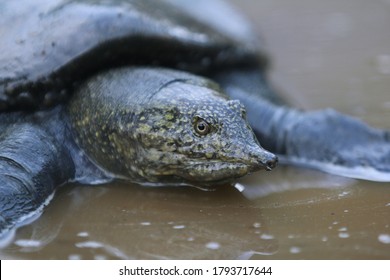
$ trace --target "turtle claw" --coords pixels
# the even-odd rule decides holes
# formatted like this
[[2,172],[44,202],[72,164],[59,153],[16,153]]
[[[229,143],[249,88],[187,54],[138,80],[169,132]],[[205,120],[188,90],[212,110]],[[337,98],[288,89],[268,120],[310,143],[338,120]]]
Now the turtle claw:
[[386,182],[390,181],[390,132],[369,127],[368,125],[352,117],[347,116],[330,109],[324,111],[303,113],[297,120],[286,132],[286,136],[284,145],[285,151],[284,161],[317,169],[327,172],[343,176],[368,180]]

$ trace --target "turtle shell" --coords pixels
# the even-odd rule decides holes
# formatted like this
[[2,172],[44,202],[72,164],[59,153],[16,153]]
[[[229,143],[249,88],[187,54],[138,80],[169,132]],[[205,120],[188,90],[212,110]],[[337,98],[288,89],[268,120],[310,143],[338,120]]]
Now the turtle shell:
[[[208,1],[191,1],[191,6],[198,5],[198,7],[187,7],[190,3],[177,5],[168,2],[148,0],[119,0],[115,1],[95,0],[20,0],[20,1],[0,1],[0,35],[2,39],[0,46],[0,111],[36,109],[54,105],[64,101],[72,90],[79,82],[101,70],[126,65],[158,65],[198,73],[208,72],[223,67],[254,64],[265,64],[265,55],[258,51],[258,46],[238,32],[220,31],[224,19],[219,20],[217,25],[205,19],[214,17],[222,6],[205,9]],[[199,16],[194,13],[190,15],[190,10],[196,10]]]

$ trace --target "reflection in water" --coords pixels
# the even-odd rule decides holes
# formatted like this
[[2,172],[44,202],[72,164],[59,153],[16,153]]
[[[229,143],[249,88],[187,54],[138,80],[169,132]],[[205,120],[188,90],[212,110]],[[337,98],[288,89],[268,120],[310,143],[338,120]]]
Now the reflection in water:
[[[273,174],[267,174],[267,176],[248,176],[240,180],[241,185],[245,186],[243,193],[244,196],[252,200],[256,198],[265,197],[274,193],[282,193],[287,191],[291,191],[303,189],[317,189],[336,190],[335,193],[342,189],[346,188],[355,184],[358,180],[336,176],[316,171],[294,168],[287,168],[283,166],[278,167],[278,172]],[[336,194],[328,193],[327,196],[333,196]]]
[[[202,259],[285,259],[294,258],[337,259],[390,258],[390,184],[347,179],[299,168],[280,167],[269,173],[261,172],[240,181],[238,189],[227,186],[208,192],[190,188],[147,188],[118,184],[92,187],[68,186],[59,191],[40,219],[18,230],[12,244],[0,251],[0,258],[47,259]],[[389,129],[390,106],[389,91],[389,52],[390,38],[387,33],[390,20],[388,1],[368,0],[309,1],[265,0],[255,2],[241,0],[237,1],[252,18],[264,37],[274,62],[271,78],[303,107],[314,109],[329,106],[364,119],[373,125]]]
[[[14,244],[5,250],[9,258],[22,253],[31,253],[39,248],[40,253],[25,255],[23,257],[39,258],[41,254],[55,258],[86,259],[96,258],[143,259],[154,258],[161,259],[182,258],[186,259],[221,258],[246,258],[256,254],[271,255],[277,251],[277,242],[268,232],[263,220],[261,209],[246,199],[234,187],[226,186],[207,192],[189,188],[147,188],[117,184],[117,185],[94,187],[76,186],[71,189],[63,189],[38,221],[20,230]],[[56,242],[46,242],[48,236],[55,236]],[[28,244],[27,239],[33,240]]]
[[18,231],[14,242],[2,251],[2,258],[14,258],[97,259],[237,259],[340,258],[390,258],[389,242],[390,236],[390,198],[387,194],[389,188],[383,184],[362,182],[355,180],[329,177],[319,172],[288,167],[280,167],[276,172],[256,174],[239,182],[245,188],[238,190],[230,186],[224,186],[212,191],[202,191],[198,189],[185,187],[169,188],[147,188],[117,183],[105,186],[74,186],[61,189],[40,219]]

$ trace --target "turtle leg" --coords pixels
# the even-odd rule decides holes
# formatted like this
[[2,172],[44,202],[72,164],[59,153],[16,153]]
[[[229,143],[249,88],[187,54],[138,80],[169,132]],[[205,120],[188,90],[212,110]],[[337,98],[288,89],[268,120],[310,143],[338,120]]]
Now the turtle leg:
[[[11,231],[16,227],[26,223],[34,217],[37,217],[54,192],[56,187],[66,182],[74,176],[75,171],[73,162],[71,157],[65,146],[56,139],[62,138],[61,135],[52,136],[44,126],[33,122],[24,121],[19,123],[11,123],[7,125],[1,124],[0,141],[0,237]],[[58,134],[64,131],[60,129],[57,129]]]
[[229,70],[216,74],[213,78],[218,82],[231,98],[238,99],[245,105],[249,122],[263,147],[279,155],[282,162],[291,163],[310,167],[338,175],[376,181],[390,181],[390,131],[375,129],[355,118],[337,112],[331,109],[311,112],[306,112],[292,108],[278,98],[270,86],[266,82],[261,70],[252,68],[248,69]]

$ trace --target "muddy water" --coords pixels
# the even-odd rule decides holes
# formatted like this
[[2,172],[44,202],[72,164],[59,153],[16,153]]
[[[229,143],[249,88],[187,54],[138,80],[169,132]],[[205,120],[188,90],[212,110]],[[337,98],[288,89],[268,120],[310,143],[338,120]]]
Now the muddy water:
[[[111,259],[122,258],[163,259],[167,258],[182,259],[307,259],[373,259],[390,259],[390,184],[359,181],[292,167],[281,167],[270,173],[258,173],[240,181],[245,190],[227,186],[208,192],[190,188],[145,188],[119,183],[102,186],[66,186],[59,191],[40,219],[18,230],[13,243],[0,251],[1,258],[46,259]],[[327,1],[297,0],[266,0],[254,1],[236,1],[254,22],[256,31],[262,34],[273,61],[270,77],[275,85],[298,106],[308,109],[330,107],[358,117],[373,125],[390,129],[390,0],[331,0]]]

